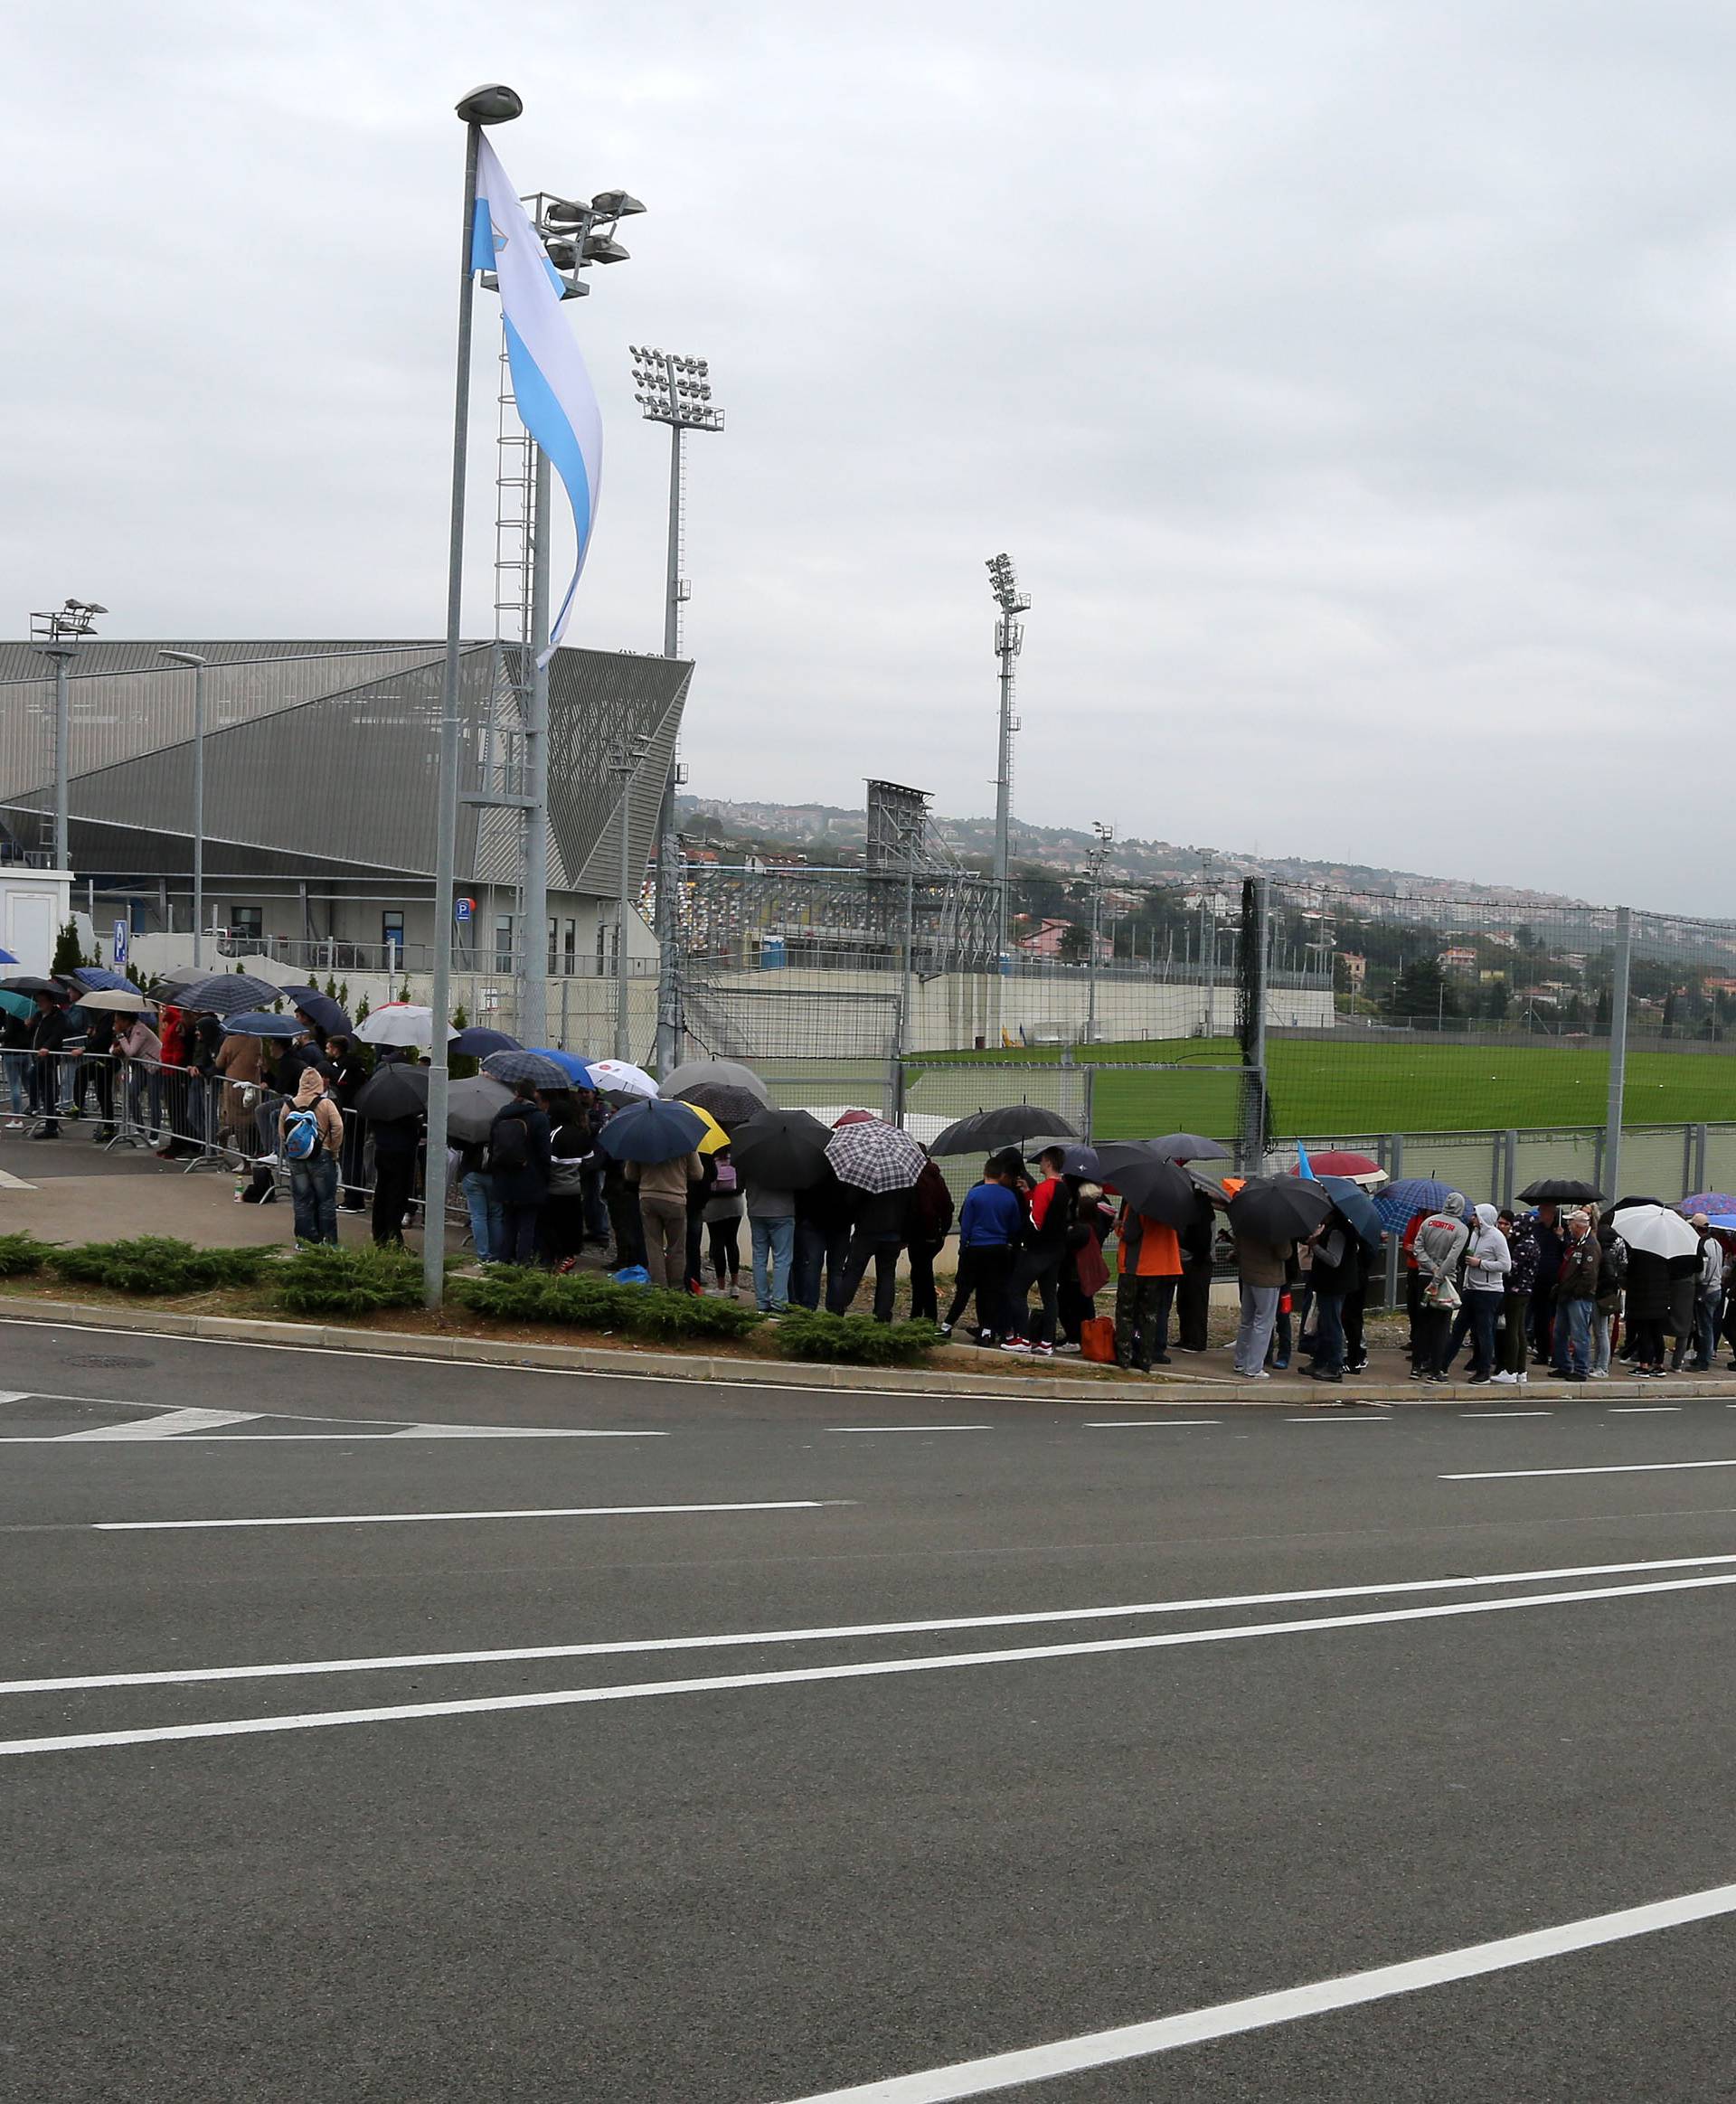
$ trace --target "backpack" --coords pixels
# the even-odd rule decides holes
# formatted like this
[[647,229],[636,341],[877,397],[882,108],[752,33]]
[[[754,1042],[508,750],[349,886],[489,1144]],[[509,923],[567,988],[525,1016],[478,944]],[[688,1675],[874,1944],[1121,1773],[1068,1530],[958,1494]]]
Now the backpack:
[[491,1174],[511,1174],[524,1170],[530,1165],[530,1153],[524,1119],[503,1111],[494,1121],[490,1133],[488,1169]]
[[282,1156],[288,1161],[304,1161],[313,1156],[321,1143],[316,1106],[290,1109],[285,1123],[281,1148]]

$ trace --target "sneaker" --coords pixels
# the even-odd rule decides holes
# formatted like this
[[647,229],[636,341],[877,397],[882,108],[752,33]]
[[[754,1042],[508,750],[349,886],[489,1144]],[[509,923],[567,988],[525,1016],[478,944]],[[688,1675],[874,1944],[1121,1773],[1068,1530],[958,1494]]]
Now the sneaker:
[[1031,1356],[1054,1356],[1057,1347],[1048,1343],[1033,1343],[1028,1346]]
[[937,1325],[937,1334],[943,1342],[950,1339],[952,1333],[952,1325],[944,1322]]
[[1005,1341],[999,1347],[1002,1351],[1011,1354],[1028,1355],[1032,1354],[1033,1347],[1024,1339],[1014,1337]]
[[1408,1377],[1413,1381],[1422,1381],[1426,1376],[1422,1368],[1413,1365],[1410,1370]]
[[1168,1353],[1158,1353],[1154,1354],[1151,1362],[1152,1365],[1165,1365],[1172,1363],[1171,1357]]
[[1003,1348],[999,1341],[992,1332],[978,1331],[974,1338],[974,1342],[977,1347],[993,1349]]
[[1369,1363],[1367,1359],[1363,1358],[1354,1363],[1347,1363],[1346,1372],[1354,1375],[1363,1373],[1367,1371]]
[[1527,1385],[1529,1377],[1527,1371],[1522,1371],[1512,1376],[1514,1383],[1519,1385]]
[[1491,1384],[1494,1377],[1488,1374],[1479,1373],[1471,1375],[1467,1384],[1471,1386]]
[[1081,1345],[1076,1343],[1063,1342],[1052,1346],[1054,1354],[1058,1355],[1080,1355],[1081,1352]]
[[1271,1363],[1271,1370],[1280,1372],[1288,1370],[1291,1363],[1288,1357],[1274,1358]]
[[1270,1374],[1263,1369],[1248,1375],[1244,1375],[1241,1378],[1258,1382],[1270,1380]]
[[1514,1384],[1517,1377],[1510,1372],[1503,1370],[1493,1373],[1490,1378],[1492,1384]]
[[1594,1368],[1590,1370],[1589,1378],[1592,1380],[1605,1380],[1609,1378],[1609,1370],[1604,1368]]

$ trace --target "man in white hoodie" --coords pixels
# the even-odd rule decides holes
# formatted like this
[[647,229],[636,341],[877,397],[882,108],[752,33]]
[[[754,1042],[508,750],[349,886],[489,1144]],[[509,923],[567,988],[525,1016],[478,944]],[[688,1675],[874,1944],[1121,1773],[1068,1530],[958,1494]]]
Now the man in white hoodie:
[[1496,1207],[1485,1203],[1475,1208],[1476,1225],[1471,1233],[1464,1268],[1464,1305],[1469,1322],[1472,1347],[1469,1384],[1486,1384],[1495,1377],[1497,1320],[1502,1307],[1506,1278],[1512,1268],[1512,1256],[1505,1238],[1500,1231]]

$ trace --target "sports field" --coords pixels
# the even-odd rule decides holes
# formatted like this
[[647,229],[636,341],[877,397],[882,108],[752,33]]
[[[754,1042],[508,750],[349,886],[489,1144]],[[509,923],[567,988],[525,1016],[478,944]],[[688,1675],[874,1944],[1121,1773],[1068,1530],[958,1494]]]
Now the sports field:
[[[1275,1128],[1286,1136],[1602,1126],[1607,1112],[1608,1054],[1603,1049],[1561,1047],[1559,1043],[1491,1046],[1357,1042],[1347,1037],[1343,1042],[1274,1038],[1268,1048]],[[1222,1071],[1240,1057],[1234,1041],[1190,1038],[1099,1046],[1098,1061],[1175,1061],[1216,1071],[1146,1073],[1100,1071],[1094,1081],[1094,1127],[1099,1137],[1132,1137],[1176,1127],[1231,1137],[1237,1121],[1238,1078]],[[1623,1122],[1636,1125],[1736,1120],[1736,1055],[1686,1050],[1632,1052],[1628,1060]],[[1053,1064],[1061,1058],[1057,1047],[932,1056],[966,1066]]]

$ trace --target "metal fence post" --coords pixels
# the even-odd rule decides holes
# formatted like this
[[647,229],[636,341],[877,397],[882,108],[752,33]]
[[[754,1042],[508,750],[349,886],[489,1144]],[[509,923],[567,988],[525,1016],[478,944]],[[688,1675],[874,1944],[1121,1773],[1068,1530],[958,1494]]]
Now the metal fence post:
[[1095,1067],[1089,1065],[1084,1069],[1083,1084],[1083,1114],[1084,1137],[1088,1143],[1092,1139],[1094,1132],[1094,1116]]
[[1707,1125],[1703,1121],[1692,1127],[1693,1145],[1693,1174],[1684,1195],[1705,1191],[1708,1184],[1708,1156],[1709,1137]]
[[1608,1102],[1600,1186],[1606,1189],[1611,1201],[1620,1194],[1620,1159],[1631,950],[1631,910],[1626,906],[1617,909],[1611,998]]
[[[1385,1288],[1385,1306],[1390,1312],[1398,1307],[1401,1248],[1398,1234],[1389,1234],[1385,1239],[1386,1269]],[[1382,1149],[1390,1181],[1397,1182],[1403,1174],[1403,1136],[1395,1133],[1387,1136]]]
[[1516,1129],[1510,1129],[1502,1136],[1501,1156],[1498,1175],[1501,1205],[1510,1209],[1514,1205],[1517,1168],[1518,1135]]

